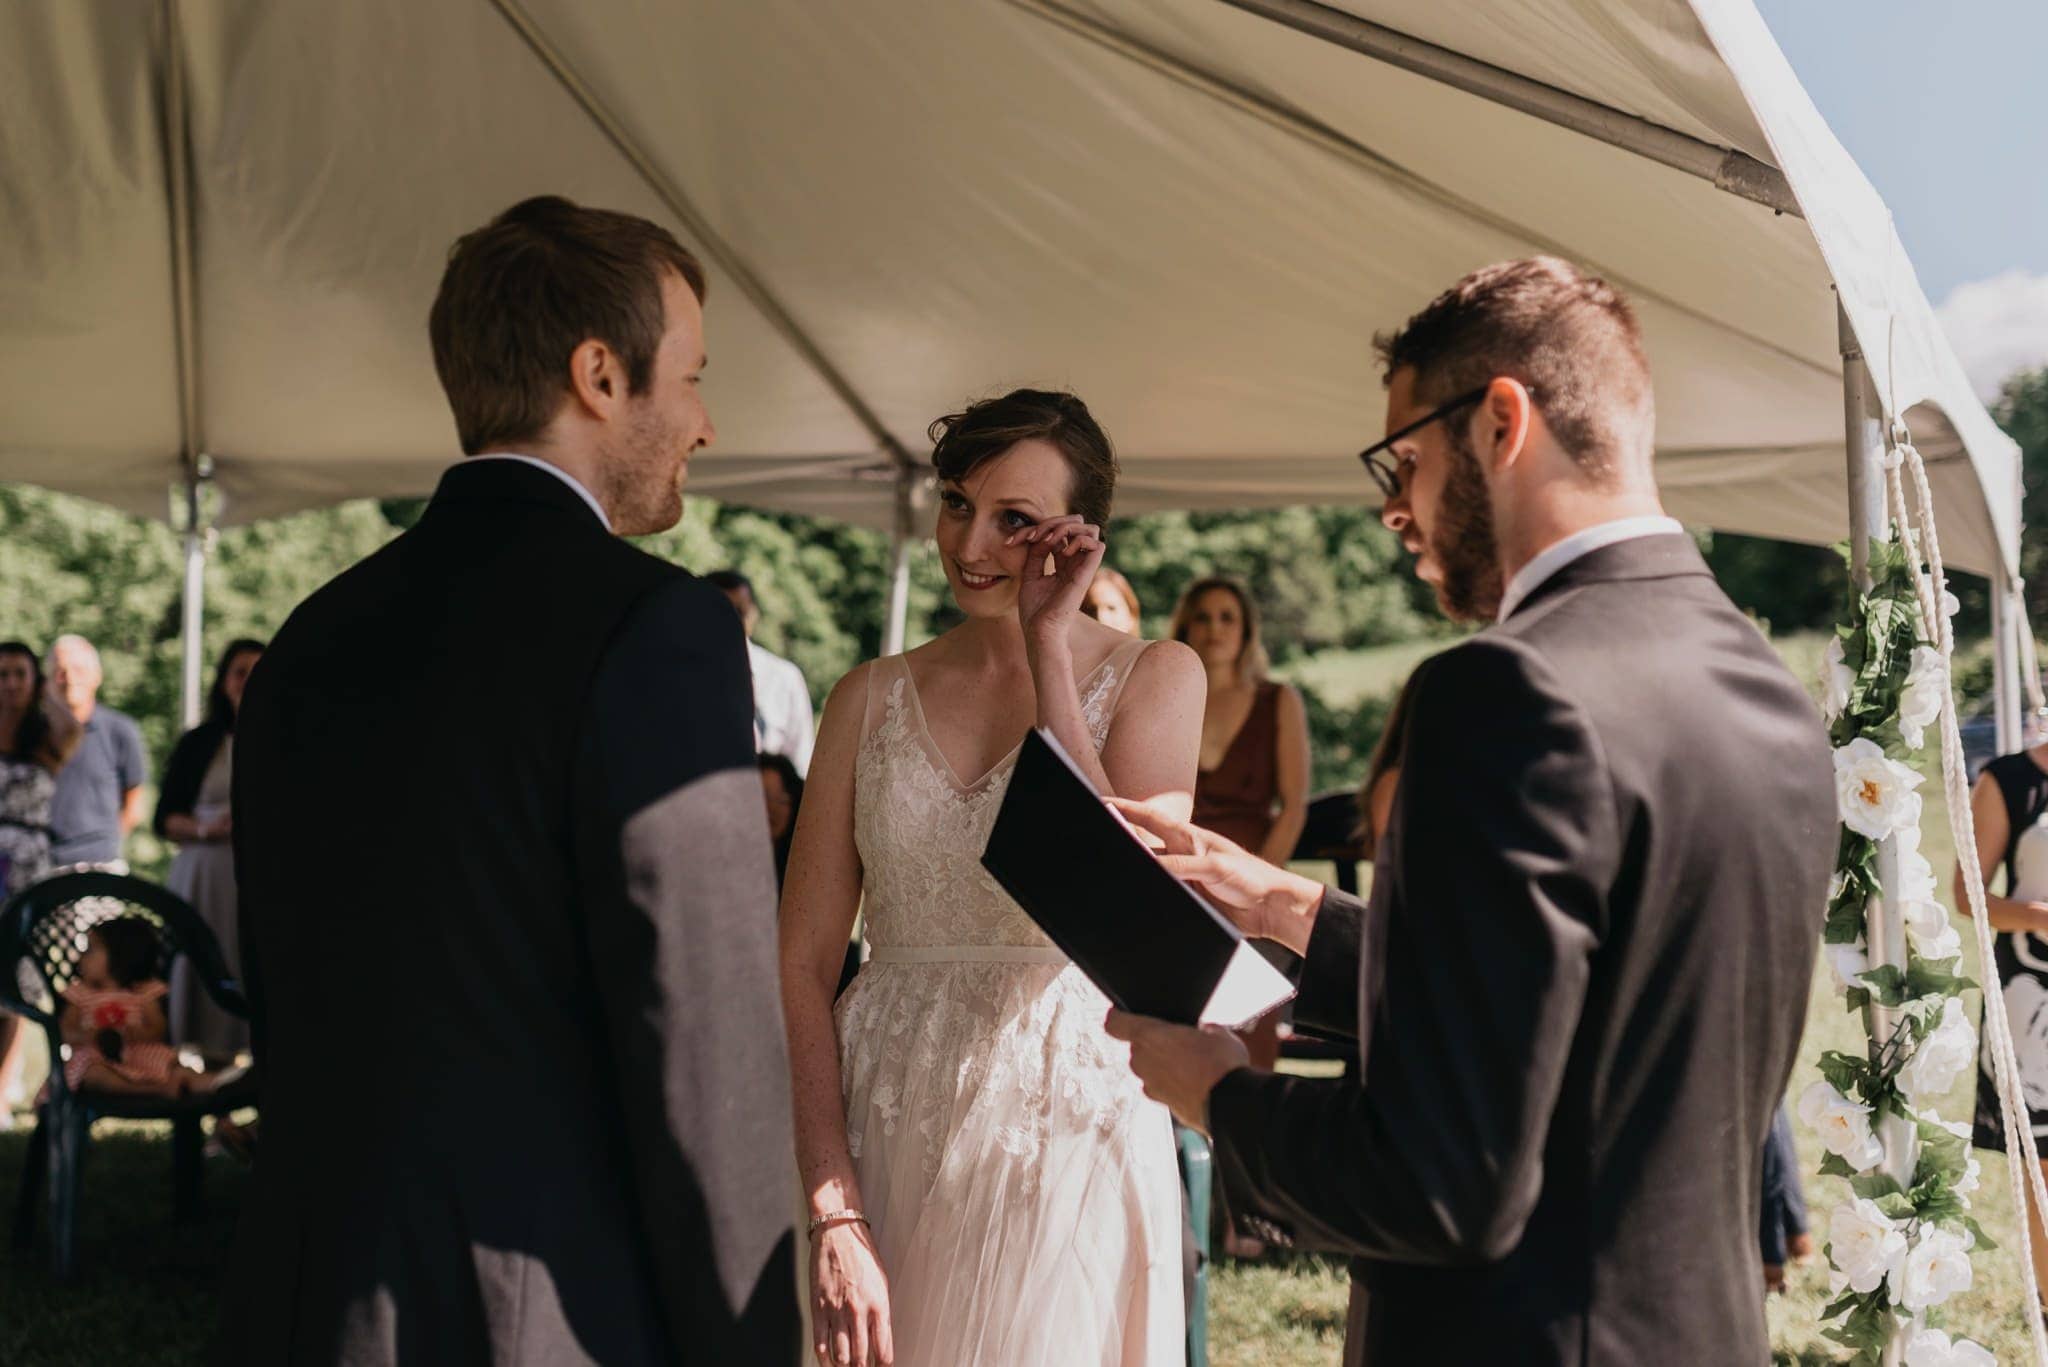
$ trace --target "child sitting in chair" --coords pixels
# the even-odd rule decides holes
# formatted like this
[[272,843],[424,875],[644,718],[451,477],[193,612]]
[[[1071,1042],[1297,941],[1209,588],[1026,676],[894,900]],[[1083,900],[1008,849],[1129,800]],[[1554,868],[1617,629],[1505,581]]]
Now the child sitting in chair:
[[168,987],[156,973],[160,945],[152,925],[137,917],[119,917],[91,928],[77,979],[65,987],[60,1031],[71,1052],[63,1076],[72,1090],[170,1098],[210,1089],[210,1078],[182,1065],[167,1042],[167,1022],[162,1003]]

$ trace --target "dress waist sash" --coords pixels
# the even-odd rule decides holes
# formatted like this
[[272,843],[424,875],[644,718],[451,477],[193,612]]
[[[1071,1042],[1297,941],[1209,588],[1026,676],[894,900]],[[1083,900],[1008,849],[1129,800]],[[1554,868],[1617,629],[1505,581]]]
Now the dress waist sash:
[[927,963],[982,962],[1057,965],[1065,966],[1069,958],[1055,946],[991,945],[907,946],[875,945],[870,948],[869,961],[875,963]]

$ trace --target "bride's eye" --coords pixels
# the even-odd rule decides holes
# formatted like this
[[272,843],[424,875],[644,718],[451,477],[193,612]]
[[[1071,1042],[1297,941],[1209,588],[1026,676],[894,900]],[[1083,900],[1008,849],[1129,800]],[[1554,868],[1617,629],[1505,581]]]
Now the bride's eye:
[[1015,510],[1010,510],[1003,515],[1003,523],[1012,530],[1022,530],[1036,525],[1036,520]]
[[942,490],[939,496],[939,500],[942,507],[949,512],[956,513],[962,513],[968,510],[968,503],[964,496],[953,490]]

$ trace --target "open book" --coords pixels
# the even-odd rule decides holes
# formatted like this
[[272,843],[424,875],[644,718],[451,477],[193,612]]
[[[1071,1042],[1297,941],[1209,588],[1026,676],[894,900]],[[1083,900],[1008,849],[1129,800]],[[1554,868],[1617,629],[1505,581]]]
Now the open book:
[[1128,1011],[1187,1024],[1243,1025],[1288,999],[1294,991],[1286,978],[1250,945],[1238,930],[1191,887],[1164,869],[1132,828],[1113,812],[1050,733],[1040,728],[1025,737],[1008,790],[981,863],[1069,958],[1118,1006]]

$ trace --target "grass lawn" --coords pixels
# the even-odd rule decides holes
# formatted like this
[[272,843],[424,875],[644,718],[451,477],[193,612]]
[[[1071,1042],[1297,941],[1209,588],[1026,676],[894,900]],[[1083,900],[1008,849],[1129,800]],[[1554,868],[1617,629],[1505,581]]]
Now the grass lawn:
[[[21,1367],[202,1362],[215,1323],[217,1285],[245,1175],[228,1160],[209,1161],[209,1212],[203,1223],[176,1231],[171,1227],[168,1127],[103,1122],[85,1179],[78,1280],[63,1288],[51,1284],[42,1245],[25,1255],[0,1247],[0,1364]],[[1337,1362],[1347,1296],[1344,1266],[1338,1261],[1306,1256],[1249,1264],[1220,1259],[1211,1272],[1210,1360],[1219,1367],[1322,1367]],[[1944,1306],[1946,1328],[1990,1347],[2004,1362],[2024,1361],[2028,1350],[2019,1264],[2026,1243],[2014,1218],[2002,1156],[1985,1152],[1975,1212],[2000,1250],[1977,1254],[1974,1286]],[[1790,1294],[1770,1299],[1768,1311],[1776,1362],[1796,1364],[1835,1363],[1847,1356],[1822,1337],[1818,1314],[1826,1303],[1827,1270],[1819,1261],[1791,1272]],[[1292,670],[1338,703],[1388,690],[1444,641],[1319,657]],[[1816,1061],[1823,1050],[1861,1048],[1861,1025],[1842,1010],[1823,967],[1815,982],[1792,1090],[1794,1096],[1817,1076]],[[1954,859],[1937,775],[1930,774],[1923,848],[1946,884]],[[0,1198],[11,1212],[27,1135],[0,1133]],[[1807,1177],[1817,1241],[1825,1242],[1828,1210],[1847,1190],[1839,1180]],[[1815,677],[1824,636],[1782,639],[1777,645],[1803,678]],[[1946,1119],[1969,1120],[1975,1076],[1965,1078],[1939,1110]],[[1813,1173],[1821,1153],[1804,1128],[1795,1124],[1804,1172]],[[1977,978],[1975,943],[1965,926],[1965,972]]]

